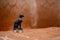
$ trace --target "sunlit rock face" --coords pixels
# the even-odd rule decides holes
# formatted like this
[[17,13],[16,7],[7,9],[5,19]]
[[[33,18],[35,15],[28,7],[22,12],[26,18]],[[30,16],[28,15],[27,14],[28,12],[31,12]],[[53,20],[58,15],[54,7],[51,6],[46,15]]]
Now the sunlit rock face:
[[13,30],[14,23],[18,18],[20,13],[23,12],[25,17],[23,18],[22,27],[25,28],[34,28],[47,27],[58,26],[58,10],[57,12],[58,8],[57,5],[58,3],[57,2],[59,1],[55,0],[0,0],[0,30]]

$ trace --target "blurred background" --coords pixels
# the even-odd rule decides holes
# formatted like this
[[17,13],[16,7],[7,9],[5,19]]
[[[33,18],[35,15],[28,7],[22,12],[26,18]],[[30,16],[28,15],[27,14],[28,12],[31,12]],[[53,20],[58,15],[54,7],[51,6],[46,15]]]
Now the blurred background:
[[60,7],[59,3],[60,5],[60,0],[0,0],[0,31],[9,30],[13,30],[14,26],[14,22],[18,19],[20,13],[23,12],[24,14],[23,22],[22,23],[22,27],[24,28],[28,28],[26,29],[31,28],[40,28],[53,27],[60,27]]

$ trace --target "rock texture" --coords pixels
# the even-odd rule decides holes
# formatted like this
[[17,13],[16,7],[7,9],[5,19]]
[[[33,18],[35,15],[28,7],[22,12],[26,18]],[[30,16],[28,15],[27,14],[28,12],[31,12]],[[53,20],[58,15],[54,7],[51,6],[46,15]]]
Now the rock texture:
[[[58,26],[60,26],[60,25],[59,25],[60,23],[59,23],[59,19],[60,19],[58,15],[59,15],[60,12],[59,11],[59,5],[58,4],[60,4],[59,0],[0,0],[0,30],[13,30],[14,22],[18,19],[19,15],[22,12],[24,13],[25,17],[23,18],[23,23],[22,23],[22,26],[23,28],[39,28],[42,27],[43,29],[44,27],[56,27],[56,26],[58,27]],[[59,13],[58,12],[59,12]]]

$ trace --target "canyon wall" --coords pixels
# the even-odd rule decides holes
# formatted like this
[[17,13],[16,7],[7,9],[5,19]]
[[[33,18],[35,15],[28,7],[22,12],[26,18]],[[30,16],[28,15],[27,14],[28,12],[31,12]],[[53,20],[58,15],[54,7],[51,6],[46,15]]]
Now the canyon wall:
[[58,0],[39,0],[37,1],[38,5],[37,4],[38,8],[38,12],[39,16],[38,22],[38,26],[43,27],[51,27],[55,26],[53,27],[58,26]]
[[58,0],[0,0],[0,30],[13,30],[14,26],[13,28],[14,24],[14,22],[18,19],[19,15],[21,12],[24,13],[24,19],[23,17],[22,27],[25,28],[39,28],[43,27],[41,28],[46,27],[55,27],[59,26],[59,22],[58,13],[59,9],[58,11],[59,8],[57,7],[58,5]]
[[57,3],[58,7],[57,5],[58,11],[58,25],[60,28],[60,0],[58,0],[58,5]]

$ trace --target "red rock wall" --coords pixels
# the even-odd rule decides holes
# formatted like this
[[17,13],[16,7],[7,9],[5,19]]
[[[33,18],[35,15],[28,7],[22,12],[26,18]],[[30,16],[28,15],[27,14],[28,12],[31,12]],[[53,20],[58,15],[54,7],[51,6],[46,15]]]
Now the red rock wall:
[[60,28],[60,0],[58,0],[58,5],[57,3],[58,7],[57,5],[58,11],[58,24]]
[[55,0],[39,0],[37,1],[38,5],[37,4],[38,8],[38,12],[39,16],[38,22],[38,26],[45,27],[49,27],[52,26],[50,27],[54,26],[58,26],[58,6],[57,8],[58,3],[57,2],[59,1]]
[[58,21],[59,23],[58,18],[58,9],[57,5],[58,3],[57,2],[59,1],[55,0],[28,0],[30,1],[26,0],[25,1],[23,0],[0,0],[0,30],[12,30],[13,28],[14,22],[17,20],[20,13],[23,12],[25,16],[23,19],[22,27],[27,28],[34,28],[47,27],[58,26]]

